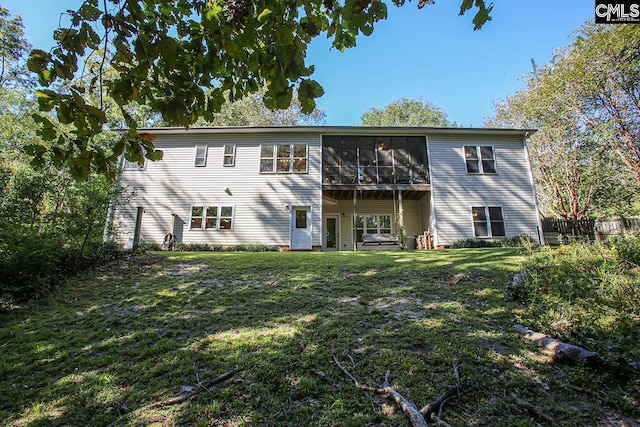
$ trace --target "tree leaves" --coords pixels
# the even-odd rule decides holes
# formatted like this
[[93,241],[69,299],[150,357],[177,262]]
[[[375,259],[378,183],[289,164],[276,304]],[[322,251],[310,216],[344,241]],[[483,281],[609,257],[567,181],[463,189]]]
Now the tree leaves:
[[459,15],[463,15],[473,7],[475,6],[478,10],[476,14],[473,19],[474,26],[474,30],[478,30],[484,26],[486,22],[491,20],[490,14],[493,8],[493,4],[491,4],[487,7],[484,0],[463,0],[460,9]]
[[439,107],[431,103],[423,101],[421,98],[417,99],[411,99],[403,98],[388,104],[384,109],[371,108],[361,116],[362,121],[362,125],[369,126],[447,126],[451,125],[445,112]]
[[273,11],[268,8],[266,8],[258,15],[258,19],[257,17],[259,23],[263,24],[268,20],[269,16],[273,14]]
[[638,202],[640,184],[640,107],[637,102],[640,97],[640,56],[638,52],[640,29],[636,26],[609,26],[585,24],[575,42],[557,53],[551,64],[535,70],[528,80],[526,89],[498,104],[491,124],[501,126],[539,128],[530,140],[530,153],[535,174],[541,207],[546,214],[568,218],[581,219],[596,211],[629,214],[633,199],[629,194],[634,194]]
[[[197,2],[166,0],[125,1],[117,0],[86,0],[76,12],[70,11],[72,27],[57,29],[53,36],[58,45],[50,52],[33,50],[28,62],[29,69],[38,75],[40,84],[48,88],[37,95],[42,112],[54,111],[61,123],[69,126],[62,135],[43,128],[42,137],[48,139],[68,138],[73,148],[61,150],[62,156],[68,156],[77,176],[85,175],[82,168],[105,164],[101,156],[114,156],[123,151],[135,162],[158,157],[151,142],[136,137],[137,121],[125,111],[131,103],[147,107],[158,113],[168,125],[191,126],[201,117],[210,118],[227,102],[245,98],[265,85],[267,89],[262,98],[265,106],[272,109],[286,109],[297,92],[303,114],[314,112],[317,99],[325,93],[319,83],[309,78],[314,69],[306,64],[307,45],[325,30],[334,47],[341,50],[355,46],[358,34],[371,35],[376,23],[387,18],[387,5],[381,0],[301,0],[297,2],[268,0],[257,3],[247,0],[210,0]],[[103,109],[105,96],[119,106],[130,132],[126,144],[115,143],[112,152],[91,150],[90,143],[108,123]],[[79,102],[74,94],[50,88],[59,83],[68,88],[78,76],[78,61],[99,48],[110,52],[88,69],[89,91],[107,91],[97,97],[101,102]],[[491,7],[486,8],[483,0],[477,0],[472,4],[464,0],[461,13],[477,7],[475,27],[479,28],[488,20]],[[115,71],[106,78],[106,67]],[[393,4],[402,5],[404,1],[396,0]],[[422,0],[420,6],[433,2]]]
[[12,17],[7,9],[0,6],[0,45],[0,88],[8,86],[15,87],[28,82],[23,71],[22,58],[30,48],[28,41],[24,37],[24,29],[21,17]]

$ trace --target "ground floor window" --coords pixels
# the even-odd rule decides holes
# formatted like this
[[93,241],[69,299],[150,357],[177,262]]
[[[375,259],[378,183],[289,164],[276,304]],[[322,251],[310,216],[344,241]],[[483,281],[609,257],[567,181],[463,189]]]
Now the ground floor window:
[[503,212],[501,207],[482,206],[478,207],[472,207],[472,216],[474,231],[474,237],[506,237]]
[[195,230],[206,229],[211,230],[232,229],[233,225],[233,212],[234,210],[232,206],[220,206],[196,205],[191,207],[190,220],[190,229]]
[[387,214],[356,214],[356,241],[361,242],[364,235],[369,234],[391,234],[391,215]]

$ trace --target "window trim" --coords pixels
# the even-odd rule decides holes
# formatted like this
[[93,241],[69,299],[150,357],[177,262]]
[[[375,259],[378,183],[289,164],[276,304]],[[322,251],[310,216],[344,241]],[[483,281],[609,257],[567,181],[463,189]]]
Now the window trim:
[[[194,167],[206,167],[208,154],[208,144],[196,144],[195,146],[194,161]],[[198,161],[200,158],[198,155],[198,149],[202,147],[204,147],[204,151],[203,155],[201,159],[203,164],[199,164]]]
[[[502,205],[476,205],[474,206],[470,206],[470,213],[473,236],[477,239],[501,239],[507,237],[507,227],[505,217],[505,211]],[[487,225],[487,236],[478,236],[476,233],[475,222],[473,214],[474,208],[483,208],[485,216],[485,221]],[[491,222],[501,222],[504,230],[504,235],[494,235]],[[490,213],[490,209],[494,209],[496,208],[500,209],[501,217],[501,221],[495,221],[491,219]]]
[[[222,230],[227,231],[233,231],[235,227],[235,213],[236,209],[235,205],[206,204],[194,204],[190,206],[189,223],[188,231],[218,231]],[[216,228],[206,228],[206,218],[215,218],[212,216],[207,216],[207,208],[216,208]],[[197,228],[192,227],[193,213],[193,207],[202,209],[202,216],[195,216],[195,218],[201,218],[201,226]],[[221,219],[231,219],[231,224],[230,228],[221,228]],[[231,216],[222,216],[222,208],[231,208]]]
[[[235,165],[236,151],[236,144],[224,144],[223,147],[223,167],[234,167]],[[232,153],[227,155],[226,151],[227,147],[232,147]],[[226,160],[227,158],[231,158],[231,163],[227,165]]]
[[[191,205],[190,207],[189,222],[189,230],[203,230],[204,228],[204,220],[206,212],[206,205]],[[193,227],[193,222],[194,218],[198,218],[201,220],[200,225],[200,227],[198,228]],[[193,216],[194,208],[199,208],[203,209],[201,215],[195,215],[197,216]]]
[[[494,145],[463,145],[462,149],[462,153],[465,166],[466,173],[469,175],[498,175],[498,170],[496,158],[496,151]],[[481,147],[486,147],[491,148],[492,158],[486,160],[492,160],[495,172],[485,172],[484,167],[482,153]],[[467,147],[475,149],[476,153],[476,157],[478,164],[478,172],[470,172],[468,166],[466,152]]]
[[[235,205],[226,206],[220,205],[218,208],[218,217],[217,224],[218,230],[227,230],[232,231],[234,230],[235,222]],[[231,220],[230,228],[223,228],[221,227],[222,221],[223,219],[227,219],[227,218]],[[223,209],[224,208],[231,208],[231,214],[230,216],[224,215],[222,215]]]
[[[262,174],[305,174],[309,173],[309,143],[297,143],[293,142],[291,143],[260,144],[259,173]],[[278,171],[278,160],[283,158],[278,158],[278,148],[281,146],[289,146],[289,169],[285,171]],[[305,146],[305,157],[295,157],[295,146]],[[300,160],[301,159],[305,159],[305,170],[296,171],[294,165],[296,160]],[[262,153],[264,146],[273,147],[272,156],[263,158]],[[262,164],[263,160],[271,160],[273,165],[271,170],[262,170]]]

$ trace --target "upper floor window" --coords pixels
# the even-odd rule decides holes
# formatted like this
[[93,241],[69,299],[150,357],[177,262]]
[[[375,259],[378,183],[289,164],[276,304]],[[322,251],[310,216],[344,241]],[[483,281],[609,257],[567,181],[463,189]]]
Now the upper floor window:
[[305,144],[275,144],[273,145],[262,145],[260,156],[260,173],[306,173],[308,170],[308,146]]
[[235,164],[235,152],[236,146],[232,144],[227,144],[229,145],[224,145],[223,166],[234,166]]
[[190,226],[190,230],[196,230],[207,229],[212,230],[233,229],[233,206],[205,206],[199,205],[191,207]]
[[194,166],[198,167],[202,167],[206,166],[207,152],[207,145],[196,145],[195,159]]
[[124,162],[123,169],[126,170],[145,170],[146,168],[146,158],[141,166],[139,163],[135,162],[129,161],[125,159]]
[[504,237],[506,236],[503,212],[501,207],[493,207],[482,206],[478,207],[472,207],[472,216],[474,231],[474,237]]
[[491,146],[464,146],[464,151],[467,173],[472,174],[493,174],[497,173],[493,147]]

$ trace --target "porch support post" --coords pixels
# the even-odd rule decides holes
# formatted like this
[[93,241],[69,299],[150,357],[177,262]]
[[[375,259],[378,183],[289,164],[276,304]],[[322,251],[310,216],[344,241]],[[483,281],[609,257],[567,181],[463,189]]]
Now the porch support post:
[[398,195],[399,208],[398,219],[399,225],[401,228],[404,227],[403,205],[403,201],[402,190],[399,190]]

